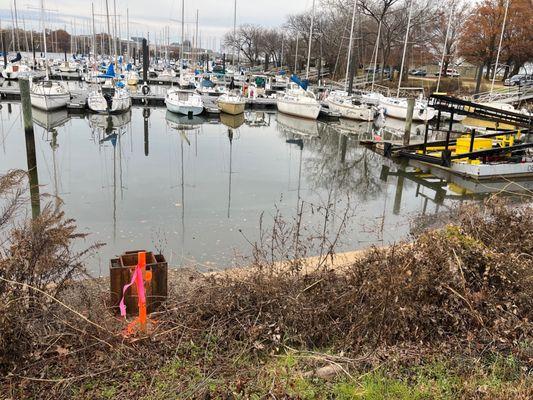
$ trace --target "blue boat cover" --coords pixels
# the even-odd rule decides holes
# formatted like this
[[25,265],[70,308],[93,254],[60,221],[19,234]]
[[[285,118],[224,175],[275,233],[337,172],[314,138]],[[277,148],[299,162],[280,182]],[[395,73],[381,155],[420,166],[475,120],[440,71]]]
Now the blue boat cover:
[[297,75],[293,74],[292,76],[291,74],[291,81],[299,85],[302,89],[307,90],[307,89],[309,85],[309,80],[300,80],[300,79]]

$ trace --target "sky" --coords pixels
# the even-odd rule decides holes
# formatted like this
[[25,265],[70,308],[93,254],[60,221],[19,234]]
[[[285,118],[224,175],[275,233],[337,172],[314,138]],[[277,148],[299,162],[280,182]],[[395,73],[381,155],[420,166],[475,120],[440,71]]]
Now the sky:
[[[169,27],[170,42],[179,42],[181,31],[181,12],[182,0],[115,0],[121,28],[121,37],[126,38],[126,10],[129,9],[130,29],[130,36],[145,36],[149,30],[151,42],[158,35],[158,42],[163,39],[165,26]],[[193,35],[197,9],[199,16],[199,33],[203,47],[219,50],[221,36],[233,27],[234,0],[185,0],[186,37]],[[257,24],[268,27],[280,26],[285,20],[287,15],[303,12],[312,7],[312,0],[237,0],[237,25],[246,23]],[[44,0],[48,21],[47,28],[55,29],[66,27],[67,31],[79,33],[91,33],[91,0]],[[40,13],[40,0],[4,0],[0,0],[0,21],[3,28],[12,26],[11,10],[10,6],[16,1],[18,13],[18,24],[21,29],[24,23],[27,28],[31,26],[35,29],[39,29]],[[93,0],[96,14],[105,14],[105,0]],[[105,30],[105,16],[96,16],[96,32]],[[113,14],[113,0],[108,0],[110,14]]]

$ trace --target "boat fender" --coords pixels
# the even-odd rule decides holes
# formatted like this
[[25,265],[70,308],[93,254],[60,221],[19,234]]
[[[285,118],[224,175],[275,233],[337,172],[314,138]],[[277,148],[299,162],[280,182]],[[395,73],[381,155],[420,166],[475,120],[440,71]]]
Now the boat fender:
[[143,95],[148,95],[150,91],[150,87],[146,84],[142,86],[142,91]]

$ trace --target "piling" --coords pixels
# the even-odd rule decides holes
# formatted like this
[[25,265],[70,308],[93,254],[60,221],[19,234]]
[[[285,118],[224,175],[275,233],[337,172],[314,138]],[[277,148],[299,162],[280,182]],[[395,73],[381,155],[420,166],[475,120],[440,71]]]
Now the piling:
[[143,111],[144,127],[144,153],[147,158],[149,155],[149,123],[148,125],[150,114],[150,109],[146,107]]
[[38,175],[35,141],[32,116],[32,109],[31,104],[29,83],[28,79],[19,79],[19,84],[23,117],[25,136],[27,161],[30,184],[30,191],[32,214],[34,219],[40,215],[40,201]]
[[415,103],[415,99],[414,98],[410,98],[408,99],[407,100],[407,112],[405,126],[403,141],[403,145],[405,146],[409,145],[410,141],[411,129]]
[[147,40],[143,38],[142,42],[143,62],[143,82],[146,84],[148,81],[149,58]]
[[65,49],[64,54],[64,59],[66,63],[67,61],[67,52]]
[[222,56],[222,61],[223,73],[225,76],[226,70],[226,55],[224,52]]

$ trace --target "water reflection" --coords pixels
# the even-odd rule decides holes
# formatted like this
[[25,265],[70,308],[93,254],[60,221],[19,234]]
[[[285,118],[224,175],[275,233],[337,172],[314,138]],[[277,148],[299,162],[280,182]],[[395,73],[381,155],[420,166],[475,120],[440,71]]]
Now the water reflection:
[[[398,165],[360,146],[358,141],[374,137],[381,129],[370,124],[341,120],[329,123],[303,120],[289,116],[261,111],[248,111],[242,116],[198,117],[176,116],[161,108],[135,108],[122,115],[69,115],[65,110],[53,113],[33,112],[36,131],[32,152],[28,151],[26,160],[19,155],[32,148],[18,132],[22,132],[19,103],[8,104],[1,109],[0,137],[4,151],[0,161],[0,172],[15,168],[34,170],[31,187],[42,192],[55,193],[64,200],[66,214],[76,219],[81,230],[93,234],[91,239],[107,242],[99,259],[91,261],[92,270],[106,272],[108,259],[125,250],[157,247],[164,251],[173,266],[193,265],[207,269],[214,263],[224,266],[231,264],[235,253],[246,254],[250,251],[240,231],[251,241],[257,240],[259,215],[265,211],[265,224],[278,208],[289,221],[302,210],[302,204],[334,204],[338,211],[348,204],[355,215],[341,250],[351,250],[374,243],[389,243],[407,236],[412,214],[431,213],[465,199],[474,199],[503,187],[490,183],[476,183],[413,163]],[[305,215],[305,224],[321,224],[321,216]],[[519,182],[520,187],[532,190],[533,182]]]

